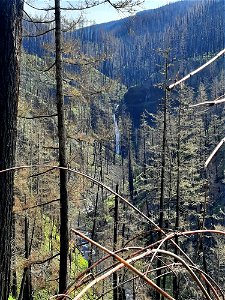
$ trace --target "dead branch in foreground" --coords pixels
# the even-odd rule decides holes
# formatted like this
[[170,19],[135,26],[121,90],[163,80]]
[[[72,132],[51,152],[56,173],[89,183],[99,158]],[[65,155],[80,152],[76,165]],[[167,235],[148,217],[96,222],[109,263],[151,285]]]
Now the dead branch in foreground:
[[176,82],[172,84],[167,87],[167,90],[171,91],[172,89],[178,85],[179,85],[185,81],[190,78],[194,75],[201,71],[212,63],[219,58],[225,54],[225,49],[222,50],[215,56],[207,62],[200,67],[195,70],[191,72],[187,75],[181,79]]
[[[61,169],[62,168],[67,170],[78,175],[83,176],[90,180],[96,184],[100,185],[105,188],[109,191],[118,196],[119,199],[126,203],[143,217],[147,220],[152,224],[166,236],[163,240],[159,241],[160,247],[166,240],[170,240],[174,246],[178,247],[181,251],[181,252],[190,264],[189,266],[185,261],[183,265],[187,269],[188,265],[191,269],[196,267],[188,256],[173,240],[176,235],[181,236],[185,236],[194,234],[211,233],[215,233],[225,235],[225,232],[217,230],[198,230],[194,231],[178,232],[172,233],[168,235],[156,224],[149,218],[134,206],[121,196],[113,191],[113,190],[97,180],[96,180],[90,176],[78,171],[64,167],[54,166],[47,164],[45,165],[37,165],[29,166],[31,165],[22,166],[18,166],[10,168],[4,170],[0,170],[0,173],[8,172],[12,172],[16,170],[31,168],[37,167]],[[154,289],[161,294],[167,299],[175,300],[172,297],[159,287],[143,273],[131,265],[130,262],[133,262],[157,251],[162,253],[159,247],[156,249],[148,250],[138,256],[139,255],[134,256],[127,260],[125,260],[119,256],[109,250],[98,244],[95,245],[99,247],[111,256],[117,259],[121,263],[111,270],[106,274],[101,275],[96,282],[96,280],[88,285],[93,285],[97,282],[107,277],[117,270],[125,266],[135,273],[146,282]],[[215,296],[218,300],[220,299],[215,289],[206,277],[202,271],[199,268],[198,271],[205,283],[209,285]],[[205,296],[205,299],[212,300],[208,293],[197,277],[197,281],[195,280],[197,284],[200,288]],[[88,238],[83,235],[79,231],[73,230],[74,232],[87,240]],[[182,262],[184,260],[181,258],[179,259],[177,258],[178,261]],[[84,293],[88,288],[86,287],[82,293]],[[216,286],[216,287],[220,292],[222,290]],[[81,298],[75,298],[72,300],[77,300]],[[95,243],[94,241],[90,240],[89,242]],[[152,245],[147,246],[150,248]],[[192,276],[194,280],[195,277]],[[142,249],[138,251],[142,251]]]
[[[159,249],[163,243],[174,238],[176,235],[180,236],[184,236],[210,233],[217,234],[225,236],[225,232],[218,230],[197,230],[193,231],[189,231],[172,233],[167,236],[167,237],[140,250],[135,253],[132,253],[126,261],[132,263],[137,261],[151,254],[154,256],[158,253],[163,253],[170,256],[174,257],[174,253],[168,251],[164,252]],[[205,295],[207,299],[211,299],[207,294],[205,289],[201,282],[195,275],[192,270],[196,271],[205,283],[211,290],[217,300],[221,299],[218,294],[219,291],[224,300],[224,294],[220,286],[211,277],[196,266],[188,265],[182,258],[178,256],[175,260],[180,261],[179,265],[180,265],[187,269],[189,273],[193,279],[197,284]],[[98,274],[96,278],[91,281],[77,296],[74,300],[78,300],[80,296],[84,294],[87,290],[100,281],[105,279],[111,275],[118,270],[124,267],[124,263],[117,265],[112,265],[99,274]],[[66,293],[70,294],[70,292],[75,290],[78,287],[75,283],[75,287],[70,286]],[[157,243],[161,245],[156,249],[150,249],[157,245]],[[102,259],[108,259],[111,255],[110,254]],[[166,265],[162,268],[167,268],[171,265]],[[90,243],[92,240],[85,237]],[[93,241],[93,242],[97,247],[99,245]],[[94,262],[93,267],[97,266]],[[150,273],[155,270],[156,269],[152,269]],[[84,239],[84,235],[80,234]],[[77,281],[80,276],[80,274],[76,280]],[[73,233],[76,230],[72,229]],[[92,268],[92,266],[88,269]]]
[[[125,260],[113,252],[89,238],[80,232],[74,229],[71,229],[71,231],[88,241],[99,248],[103,251],[109,254],[116,259],[121,263],[115,268],[118,269],[124,266],[131,270],[132,271],[136,274],[155,290],[167,299],[172,300],[176,300],[172,297],[158,286],[149,278],[143,273],[137,269],[132,265],[130,263],[135,258],[130,259],[129,263],[129,260]],[[89,288],[99,281],[108,276],[111,275],[111,270],[106,274],[108,275],[105,274],[99,278],[94,279],[94,280],[85,287],[73,300],[79,300]],[[212,299],[210,298],[206,298],[210,300]],[[146,253],[142,254],[143,255]]]
[[[214,100],[210,101],[206,101],[191,105],[190,104],[190,108],[201,106],[206,106],[204,105],[209,106],[213,106],[218,104],[225,103],[225,98],[221,98],[223,99],[220,98],[222,97],[218,98]],[[224,97],[225,95],[221,96]]]
[[218,144],[212,152],[208,158],[205,163],[205,168],[207,168],[209,164],[216,154],[220,148],[221,148],[225,141],[225,136]]
[[[199,287],[206,298],[207,299],[212,299],[203,285],[199,279],[195,274],[192,269],[197,269],[192,266],[188,265],[181,257],[169,251],[157,249],[148,250],[141,254],[127,260],[125,260],[120,257],[113,252],[104,247],[86,236],[80,232],[74,229],[72,229],[73,232],[91,243],[110,255],[120,261],[121,263],[109,271],[102,275],[96,278],[85,287],[73,300],[79,300],[81,296],[85,294],[89,288],[90,288],[95,284],[111,275],[111,274],[124,266],[134,271],[131,267],[130,263],[139,260],[144,257],[154,253],[159,253],[171,256],[181,263],[183,267],[187,269],[188,272],[193,279]],[[198,230],[194,231],[189,231],[178,233],[178,235],[183,236],[195,234],[208,233],[214,233],[218,234],[225,235],[225,232],[217,230]],[[197,268],[201,276],[212,291],[215,297],[215,299],[219,300],[220,298],[216,290],[212,285],[208,278],[204,274],[201,270]],[[171,233],[167,237],[161,241],[160,246],[164,242],[173,238],[177,233]],[[137,275],[143,279],[144,273],[139,271],[143,276]],[[216,288],[222,293],[220,288],[216,284]],[[154,289],[155,287],[150,284]],[[134,272],[137,274],[139,273]],[[169,299],[171,298],[166,298]]]

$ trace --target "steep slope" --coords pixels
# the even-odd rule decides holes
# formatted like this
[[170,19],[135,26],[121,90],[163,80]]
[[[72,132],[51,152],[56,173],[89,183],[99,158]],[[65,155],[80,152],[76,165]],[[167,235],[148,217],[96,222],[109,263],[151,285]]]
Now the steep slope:
[[[101,71],[105,74],[115,77],[119,76],[124,84],[131,86],[135,84],[139,84],[149,79],[153,82],[157,82],[159,78],[157,64],[162,64],[162,54],[157,50],[171,48],[171,58],[175,58],[182,61],[176,64],[176,73],[178,69],[180,74],[184,73],[191,66],[187,66],[187,60],[209,53],[214,53],[220,50],[224,44],[224,0],[195,0],[193,1],[182,1],[167,5],[158,9],[144,11],[136,14],[135,16],[118,21],[93,26],[82,29],[75,33],[76,38],[81,38],[84,51],[92,53],[100,51],[106,51],[110,57],[102,66]],[[93,48],[89,46],[91,41]],[[193,60],[190,65],[193,67]]]
[[[207,94],[216,98],[224,92],[224,65],[220,60],[188,82],[195,90],[185,88],[170,101],[166,123],[163,119],[162,113],[157,115],[155,124],[150,128],[146,122],[139,128],[141,114],[146,110],[156,112],[157,106],[164,92],[153,84],[163,82],[164,74],[159,73],[163,70],[164,59],[157,49],[171,47],[171,60],[177,56],[169,70],[171,82],[205,62],[224,46],[223,31],[223,12],[224,4],[222,0],[204,1],[183,1],[157,10],[140,13],[134,18],[87,28],[76,33],[81,35],[81,44],[84,52],[93,57],[100,55],[106,51],[112,58],[106,60],[99,69],[112,77],[117,77],[130,87],[122,102],[127,107],[126,111],[131,115],[133,123],[136,128],[132,131],[130,120],[122,117],[117,124],[122,133],[120,143],[122,155],[115,155],[114,125],[112,116],[121,98],[116,98],[117,92],[125,93],[125,89],[118,86],[117,82],[107,81],[109,87],[115,83],[115,96],[112,92],[99,94],[94,90],[83,97],[78,88],[86,92],[84,84],[96,88],[98,73],[101,77],[100,82],[106,83],[106,78],[95,69],[84,74],[72,68],[68,81],[66,114],[72,122],[68,122],[68,151],[70,155],[70,166],[89,174],[113,187],[118,180],[122,192],[130,197],[131,201],[158,224],[160,213],[161,173],[162,141],[163,125],[168,123],[165,171],[164,211],[165,215],[164,225],[166,230],[175,230],[211,228],[221,229],[224,224],[224,152],[218,155],[208,171],[208,181],[205,177],[204,161],[224,135],[224,120],[221,116],[225,108],[190,109],[189,105],[195,101],[207,100]],[[31,102],[25,101],[20,112],[22,116],[19,131],[24,138],[20,143],[20,155],[28,164],[30,158],[33,164],[56,159],[57,147],[55,120],[44,122],[40,119],[28,120],[23,118],[40,114],[54,113],[54,101],[44,93],[43,88],[47,80],[49,85],[55,79],[47,78],[44,71],[41,75],[30,72],[37,58],[31,56],[31,64],[27,64],[27,70],[24,74],[24,97]],[[112,218],[114,199],[86,182],[81,182],[71,175],[69,180],[72,204],[72,221],[97,240],[110,246]],[[189,252],[199,266],[224,286],[224,243],[219,240],[217,246],[210,237],[200,239],[189,239],[189,243],[183,243],[185,252]],[[146,246],[146,242],[157,240],[157,232],[148,225],[139,224],[139,218],[135,218],[123,208],[123,215],[128,217],[128,223],[120,222],[121,241],[133,242],[133,232],[140,237],[141,243],[135,241],[134,245]],[[47,178],[43,178],[41,182],[37,182],[38,204],[41,199],[56,199],[57,186],[51,190],[46,184]],[[194,293],[195,288],[186,283],[186,273],[182,272],[185,277],[180,286],[185,287],[181,291],[183,299],[202,298]],[[179,227],[175,220],[176,202],[180,201],[179,211],[181,218]],[[180,113],[173,104],[182,101]],[[171,276],[167,276],[167,283],[172,292]],[[43,100],[38,106],[37,95]],[[40,144],[36,146],[33,141],[39,139]],[[200,81],[205,84],[198,89]],[[148,236],[143,239],[142,231]],[[48,89],[54,90],[53,83]],[[31,184],[35,184],[35,179],[31,179]],[[39,70],[44,66],[38,63]],[[180,180],[179,192],[176,190]],[[31,138],[26,136],[26,129]],[[136,17],[140,22],[135,23]],[[177,122],[180,117],[181,125]]]
[[[98,57],[106,54],[106,59],[99,65],[98,69],[100,72],[125,84],[128,88],[134,86],[125,97],[123,103],[134,122],[135,126],[139,125],[140,117],[145,110],[156,112],[162,93],[153,87],[156,84],[162,83],[164,79],[163,74],[164,63],[163,53],[166,49],[170,49],[170,54],[169,81],[172,82],[182,77],[190,71],[196,68],[205,62],[224,47],[224,10],[225,2],[222,0],[184,0],[161,7],[157,9],[143,11],[138,13],[134,16],[117,21],[87,27],[66,34],[64,38],[74,40],[74,45],[79,41],[81,51],[91,57]],[[202,81],[206,88],[211,86],[212,81],[220,74],[224,66],[220,60],[196,76],[187,83],[196,89]],[[24,39],[24,46],[28,52],[43,55],[44,51],[41,46],[55,38],[50,34],[45,36],[34,39]],[[32,24],[29,23],[29,31],[37,31]],[[74,46],[74,52],[76,52],[76,46]]]
[[[15,229],[14,250],[15,260],[12,268],[16,268],[18,283],[22,281],[24,266],[24,239],[26,240],[24,229],[24,218],[28,219],[29,226],[30,250],[29,264],[32,264],[32,294],[34,298],[46,300],[57,291],[57,280],[55,276],[58,272],[59,231],[59,197],[58,172],[52,169],[48,170],[34,165],[58,165],[58,136],[55,94],[55,76],[53,67],[49,72],[43,71],[47,69],[46,61],[34,55],[23,54],[22,60],[19,108],[17,130],[18,135],[17,142],[17,165],[32,165],[31,169],[19,171],[15,177]],[[117,181],[122,179],[120,158],[115,156],[115,140],[113,116],[115,107],[120,100],[120,93],[124,94],[126,89],[116,82],[105,77],[89,65],[84,75],[82,71],[79,75],[83,90],[79,85],[77,78],[73,74],[65,73],[64,78],[65,112],[67,135],[68,167],[85,173],[103,182],[111,188]],[[110,242],[110,234],[111,218],[105,223],[103,218],[109,215],[108,211],[111,207],[113,202],[107,193],[100,193],[97,186],[93,186],[92,182],[76,176],[71,172],[68,177],[69,211],[70,226],[78,226],[86,232],[95,232],[95,237],[100,235],[105,242]],[[70,255],[71,263],[74,271],[67,275],[72,278],[87,267],[87,262],[82,255],[86,248],[76,246]],[[98,212],[94,211],[97,207],[96,198],[99,198]],[[41,270],[45,270],[41,276],[36,276]],[[35,261],[44,261],[39,265],[35,265]],[[104,214],[100,210],[103,205],[100,203],[104,203]],[[53,255],[53,259],[45,261],[45,259]],[[81,81],[85,75],[85,84]],[[18,286],[18,292],[23,289]],[[123,166],[127,163],[123,162]]]
[[[179,70],[180,77],[190,69],[207,59],[206,55],[218,52],[224,47],[224,12],[225,4],[223,0],[185,0],[166,5],[160,8],[140,12],[133,16],[120,20],[102,24],[87,27],[65,34],[65,38],[79,39],[83,52],[87,53],[92,56],[97,56],[103,53],[108,56],[99,68],[102,73],[110,77],[118,78],[129,87],[133,85],[140,84],[147,80],[153,83],[160,81],[159,67],[163,62],[162,54],[159,50],[171,49],[171,59],[177,59],[171,71],[171,80]],[[51,33],[35,38],[24,38],[23,42],[26,52],[44,55],[43,44],[47,43],[54,40],[54,35]],[[24,28],[33,34],[48,29],[48,25],[38,24],[35,25],[29,22],[24,22]]]
[[[139,126],[140,117],[145,110],[152,112],[156,112],[162,93],[152,86],[156,84],[162,83],[164,79],[163,71],[165,62],[163,55],[165,50],[170,49],[169,60],[170,65],[169,70],[169,81],[172,82],[182,77],[190,71],[198,67],[218,52],[224,47],[224,6],[225,4],[223,0],[196,0],[190,1],[186,0],[166,5],[157,9],[140,12],[134,16],[117,21],[87,27],[76,31],[73,35],[76,39],[80,39],[83,51],[91,55],[106,53],[108,57],[101,65],[100,70],[103,73],[112,78],[119,78],[128,88],[132,87],[125,96],[123,103],[131,117],[135,126]],[[196,89],[202,81],[206,87],[210,87],[213,80],[222,70],[224,66],[221,60],[202,72],[187,82]]]

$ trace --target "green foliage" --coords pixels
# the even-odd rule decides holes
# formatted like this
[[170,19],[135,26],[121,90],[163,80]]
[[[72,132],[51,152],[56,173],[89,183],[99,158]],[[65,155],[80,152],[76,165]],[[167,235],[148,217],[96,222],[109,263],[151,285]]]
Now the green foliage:
[[[42,225],[42,235],[43,239],[39,253],[40,252],[43,256],[49,256],[49,253],[56,254],[59,250],[59,244],[60,238],[59,234],[58,225],[55,221],[48,216],[43,214]],[[50,261],[46,274],[47,278],[42,278],[44,283],[44,289],[42,284],[40,282],[40,287],[34,291],[34,300],[47,300],[51,296],[57,293],[57,285],[56,280],[52,282],[48,280],[53,276],[56,277],[58,270],[58,258]],[[79,273],[83,271],[88,267],[88,263],[86,259],[82,256],[78,249],[74,247],[74,243],[71,243],[70,246],[71,253],[70,262],[71,260],[70,269],[70,279],[74,279]]]
[[71,267],[70,274],[71,278],[73,278],[79,273],[85,270],[88,266],[88,261],[82,256],[77,248],[74,248],[71,254]]
[[40,291],[39,291],[36,293],[34,293],[34,300],[48,300],[50,295],[48,290],[44,289]]
[[[43,237],[44,237],[41,250],[43,252],[47,252],[51,250],[51,248],[54,248],[55,251],[59,250],[59,244],[60,238],[58,229],[55,223],[54,224],[54,220],[51,220],[50,217],[49,217],[45,215],[43,218]],[[53,244],[53,245],[50,244],[54,243]]]

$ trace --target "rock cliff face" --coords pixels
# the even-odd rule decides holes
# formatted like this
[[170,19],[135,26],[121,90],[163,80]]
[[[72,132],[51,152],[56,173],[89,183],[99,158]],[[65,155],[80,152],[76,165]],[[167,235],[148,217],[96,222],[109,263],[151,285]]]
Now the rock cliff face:
[[124,96],[122,103],[124,107],[125,113],[129,114],[133,122],[134,128],[138,128],[140,124],[141,118],[144,114],[146,115],[149,122],[151,123],[151,117],[147,116],[146,112],[156,113],[157,111],[158,105],[162,99],[163,95],[163,91],[162,89],[150,86],[146,86],[142,85],[143,86],[135,86],[130,88]]

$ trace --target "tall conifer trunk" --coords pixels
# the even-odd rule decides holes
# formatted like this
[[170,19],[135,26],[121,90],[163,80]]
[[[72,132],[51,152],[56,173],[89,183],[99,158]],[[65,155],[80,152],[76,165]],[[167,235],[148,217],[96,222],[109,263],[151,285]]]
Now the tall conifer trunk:
[[[62,52],[61,21],[60,4],[60,0],[55,0],[55,38],[56,60],[56,98],[57,102],[58,124],[59,151],[59,163],[60,167],[67,167],[66,158],[66,134],[65,127],[64,106],[63,87],[63,83]],[[60,169],[60,259],[59,282],[59,293],[63,293],[67,286],[67,268],[68,246],[68,241],[69,237],[68,230],[68,204],[67,181],[67,171]]]
[[[114,223],[113,240],[113,252],[116,252],[117,248],[118,236],[118,224],[119,220],[118,217],[119,211],[118,202],[118,198],[119,197],[115,196],[115,200],[114,217]],[[117,289],[118,281],[118,276],[117,272],[114,272],[113,275],[113,300],[118,300],[118,287]],[[116,193],[118,193],[118,184],[116,184]],[[113,262],[116,263],[116,261],[117,260],[113,259]]]
[[[167,119],[168,109],[168,92],[166,88],[167,84],[168,76],[168,58],[169,54],[168,50],[164,52],[165,60],[165,71],[164,69],[165,75],[164,91],[163,110],[163,119],[162,140],[162,145],[161,166],[160,187],[160,192],[159,213],[159,227],[162,228],[164,227],[164,212],[165,192],[166,180],[165,176],[166,162],[166,155],[167,133],[167,123],[168,117]],[[162,264],[161,260],[158,259],[157,264],[157,278],[156,282],[159,287],[161,286],[161,268]],[[156,300],[160,300],[161,296],[158,292],[156,295]],[[162,234],[163,233],[159,232],[159,241],[162,237]]]
[[[17,111],[19,87],[19,63],[21,39],[21,25],[23,6],[23,0],[1,0],[0,5],[0,88],[0,171],[14,166],[15,159],[16,139],[17,115]],[[12,252],[11,248],[12,226],[13,189],[14,172],[9,172],[0,174],[0,239],[1,243],[0,252],[0,300],[8,300],[10,285],[10,268]]]
[[[180,227],[180,189],[181,173],[180,175],[181,159],[180,151],[181,149],[181,134],[180,130],[181,124],[181,107],[182,103],[178,104],[180,105],[178,113],[178,122],[177,127],[178,125],[177,144],[177,170],[176,195],[176,202],[175,221],[175,229],[177,233]],[[176,300],[180,299],[179,298],[179,284],[178,277],[175,275],[173,279],[173,295]],[[175,235],[175,242],[178,246],[179,241],[178,237],[179,236]],[[174,251],[176,255],[180,255],[177,247],[175,247],[175,251]],[[175,260],[176,264],[177,260]]]

